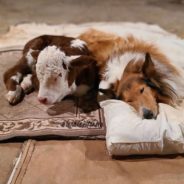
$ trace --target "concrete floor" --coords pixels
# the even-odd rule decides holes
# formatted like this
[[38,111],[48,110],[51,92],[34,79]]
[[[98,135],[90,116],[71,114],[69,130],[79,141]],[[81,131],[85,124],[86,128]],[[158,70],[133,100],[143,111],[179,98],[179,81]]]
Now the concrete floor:
[[[8,27],[15,24],[27,22],[35,22],[39,23],[42,22],[50,24],[75,23],[89,22],[102,21],[120,21],[145,22],[153,24],[157,24],[170,31],[178,34],[184,36],[184,0],[100,0],[39,0],[0,0],[0,34],[3,34],[8,31]],[[15,158],[18,154],[22,143],[15,143],[13,144],[0,144],[0,170],[1,174],[0,183],[5,183],[6,180],[10,171],[10,167],[13,163]],[[3,159],[6,154],[10,154],[8,155],[7,160]]]
[[134,22],[141,21],[154,24],[158,24],[166,29],[179,34],[183,33],[184,27],[184,0],[100,0],[44,0],[31,0],[27,1],[23,0],[0,0],[0,34],[5,33],[8,29],[9,25],[21,23],[26,22],[43,22],[51,24],[58,24],[71,22],[76,23],[96,21],[132,21]]

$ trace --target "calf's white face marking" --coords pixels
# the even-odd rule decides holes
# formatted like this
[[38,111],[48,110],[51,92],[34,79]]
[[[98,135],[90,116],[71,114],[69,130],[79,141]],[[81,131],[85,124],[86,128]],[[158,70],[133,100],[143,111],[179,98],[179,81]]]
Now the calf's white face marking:
[[47,100],[43,103],[52,104],[58,102],[64,98],[66,96],[73,93],[76,89],[75,81],[70,87],[68,84],[68,79],[67,81],[68,75],[68,65],[69,67],[71,61],[74,59],[78,58],[80,56],[66,56],[65,53],[55,46],[49,46],[42,50],[39,55],[36,66],[36,71],[39,82],[40,83],[38,95],[38,99],[45,99]]

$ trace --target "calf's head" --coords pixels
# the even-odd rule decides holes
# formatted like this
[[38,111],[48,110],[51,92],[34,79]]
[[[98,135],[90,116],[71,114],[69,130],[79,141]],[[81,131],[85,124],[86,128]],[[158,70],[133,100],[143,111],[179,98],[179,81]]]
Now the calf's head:
[[[71,56],[66,56],[65,53],[55,46],[49,46],[47,47],[41,51],[38,57],[36,67],[36,72],[39,83],[39,86],[38,99],[41,103],[48,104],[53,104],[62,100],[66,96],[74,93],[77,87],[75,81],[75,79],[82,69],[89,66],[92,63],[91,60],[86,60],[86,58],[82,56],[77,55]],[[90,56],[85,56],[88,57]]]

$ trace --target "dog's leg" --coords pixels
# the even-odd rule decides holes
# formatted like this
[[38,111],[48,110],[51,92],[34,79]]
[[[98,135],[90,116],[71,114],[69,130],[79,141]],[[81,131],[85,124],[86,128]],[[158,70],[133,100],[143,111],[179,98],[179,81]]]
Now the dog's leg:
[[[20,102],[23,98],[24,94],[24,90],[27,90],[27,85],[26,85],[21,86],[21,82],[25,80],[23,79],[26,75],[31,73],[32,71],[29,65],[28,64],[26,57],[23,56],[16,65],[9,69],[4,73],[4,82],[8,91],[7,95],[6,93],[6,98],[11,105],[15,105]],[[24,88],[22,87],[24,86]]]
[[[110,88],[110,83],[106,80],[103,79],[103,81],[102,79],[99,85],[99,89],[105,90]],[[99,90],[99,95],[101,96],[104,94],[100,91]]]

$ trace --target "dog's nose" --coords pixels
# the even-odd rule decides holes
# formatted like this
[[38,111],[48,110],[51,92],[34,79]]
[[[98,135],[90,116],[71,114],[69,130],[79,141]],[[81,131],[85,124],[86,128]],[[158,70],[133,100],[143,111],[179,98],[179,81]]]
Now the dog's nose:
[[154,115],[152,111],[148,109],[144,108],[143,109],[143,117],[146,119],[153,119]]
[[45,104],[47,103],[47,98],[45,97],[38,97],[39,102]]

